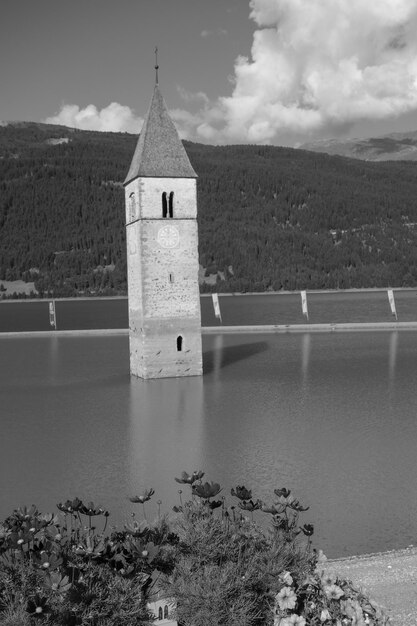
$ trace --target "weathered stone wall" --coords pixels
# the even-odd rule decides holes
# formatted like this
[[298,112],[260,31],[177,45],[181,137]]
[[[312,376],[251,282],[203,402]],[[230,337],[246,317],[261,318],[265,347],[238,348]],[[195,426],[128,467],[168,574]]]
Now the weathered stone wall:
[[[165,320],[150,320],[144,322],[143,332],[134,333],[130,330],[130,343],[131,373],[142,378],[153,378],[198,375],[202,374],[202,363],[201,330],[198,322],[194,321],[190,323],[190,319],[176,319],[175,323]],[[178,352],[177,345],[178,336],[182,338],[182,350]]]
[[140,241],[140,222],[137,221],[128,225],[126,229],[127,257],[128,283],[128,291],[129,317],[133,311],[135,318],[142,317],[143,313],[142,274],[142,269],[143,265],[141,260]]
[[[144,378],[197,375],[202,373],[201,325],[198,279],[198,234],[196,216],[196,187],[194,179],[143,179],[135,179],[126,188],[127,245],[131,373]],[[174,218],[162,218],[162,191],[174,192]]]

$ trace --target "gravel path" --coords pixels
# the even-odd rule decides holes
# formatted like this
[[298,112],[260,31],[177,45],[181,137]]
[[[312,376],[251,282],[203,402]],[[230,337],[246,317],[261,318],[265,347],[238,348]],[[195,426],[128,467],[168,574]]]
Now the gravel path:
[[392,626],[417,626],[417,548],[408,548],[403,550],[336,560],[330,560],[322,564],[324,569],[332,573],[351,580],[366,591],[371,599],[382,608],[391,619]]

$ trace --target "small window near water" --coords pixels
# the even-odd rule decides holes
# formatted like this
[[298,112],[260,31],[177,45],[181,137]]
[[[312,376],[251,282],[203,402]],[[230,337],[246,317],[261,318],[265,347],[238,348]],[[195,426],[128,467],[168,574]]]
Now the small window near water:
[[183,340],[182,336],[178,336],[177,339],[177,351],[182,351],[182,346]]
[[165,605],[164,610],[164,619],[168,619],[169,616],[168,611],[168,605]]
[[158,614],[158,620],[162,620],[163,618],[163,612],[162,607],[159,607]]

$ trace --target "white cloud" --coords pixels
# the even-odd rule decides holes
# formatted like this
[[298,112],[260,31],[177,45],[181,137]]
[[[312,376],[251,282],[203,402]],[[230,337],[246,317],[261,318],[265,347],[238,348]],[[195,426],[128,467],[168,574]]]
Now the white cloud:
[[371,2],[360,0],[250,0],[251,16],[259,28],[254,32],[251,59],[240,57],[235,62],[234,90],[231,96],[219,98],[215,104],[200,111],[200,122],[194,131],[201,139],[221,143],[239,142],[278,143],[284,138],[291,138],[294,142],[301,138],[343,132],[356,121],[392,118],[417,109],[417,0],[378,0]]
[[182,100],[188,103],[193,102],[202,103],[205,105],[209,104],[209,99],[207,95],[203,92],[190,92],[185,89],[181,86],[177,85],[177,90]]
[[130,107],[113,102],[106,107],[98,110],[96,106],[91,104],[82,109],[78,105],[70,104],[63,105],[59,113],[53,116],[46,118],[45,122],[52,124],[60,124],[71,127],[86,130],[139,133],[144,119],[136,116]]
[[188,111],[181,109],[171,109],[169,112],[171,118],[174,122],[177,129],[179,135],[181,139],[190,140],[195,140],[195,130],[201,122],[201,118],[199,114],[194,115]]
[[[250,0],[251,17],[258,26],[254,33],[250,58],[240,56],[235,60],[232,95],[212,101],[202,91],[194,94],[178,87],[185,109],[174,109],[171,113],[182,138],[213,143],[247,143],[298,144],[313,138],[343,135],[356,123],[392,119],[417,110],[417,0]],[[100,111],[93,104],[81,109],[76,105],[64,105],[58,115],[48,118],[48,122],[98,130],[123,130],[138,133],[142,122],[130,108],[117,103],[113,103]],[[202,31],[201,37],[225,34],[222,28],[217,31]]]

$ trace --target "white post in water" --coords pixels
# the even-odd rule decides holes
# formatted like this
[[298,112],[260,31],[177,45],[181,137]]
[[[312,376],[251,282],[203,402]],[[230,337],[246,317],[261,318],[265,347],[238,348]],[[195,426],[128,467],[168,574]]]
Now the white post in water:
[[212,296],[213,305],[214,309],[215,317],[219,319],[222,324],[222,319],[219,301],[218,295],[217,293],[213,293]]
[[54,300],[50,302],[49,303],[49,317],[50,325],[54,327],[57,331],[56,316],[55,300]]
[[307,299],[307,295],[305,290],[300,292],[301,296],[302,310],[303,314],[307,319],[308,322],[309,320],[308,310]]
[[388,289],[387,292],[388,298],[390,305],[392,315],[395,317],[396,321],[398,321],[394,296],[393,290],[392,289]]

